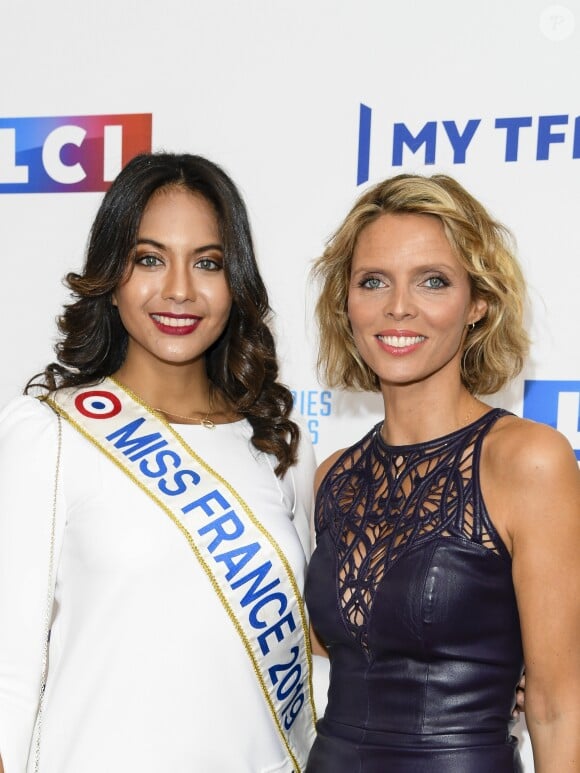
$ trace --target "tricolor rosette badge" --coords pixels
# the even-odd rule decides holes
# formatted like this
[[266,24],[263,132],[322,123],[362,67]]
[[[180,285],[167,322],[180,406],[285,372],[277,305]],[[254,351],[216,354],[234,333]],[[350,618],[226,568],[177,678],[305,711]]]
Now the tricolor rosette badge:
[[76,396],[74,403],[77,410],[84,416],[95,419],[109,419],[119,414],[122,409],[121,403],[118,397],[114,394],[108,391],[100,390],[88,390],[82,392]]

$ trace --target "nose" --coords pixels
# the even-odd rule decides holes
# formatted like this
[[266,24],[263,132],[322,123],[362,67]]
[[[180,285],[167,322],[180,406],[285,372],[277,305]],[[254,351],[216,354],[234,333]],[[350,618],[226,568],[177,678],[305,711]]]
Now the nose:
[[404,285],[393,285],[388,293],[387,293],[383,311],[385,317],[389,317],[396,320],[401,320],[407,318],[414,317],[416,313],[414,302],[409,288]]
[[166,268],[162,292],[162,297],[166,300],[172,300],[179,304],[195,298],[195,287],[193,278],[187,266],[175,263],[173,263]]

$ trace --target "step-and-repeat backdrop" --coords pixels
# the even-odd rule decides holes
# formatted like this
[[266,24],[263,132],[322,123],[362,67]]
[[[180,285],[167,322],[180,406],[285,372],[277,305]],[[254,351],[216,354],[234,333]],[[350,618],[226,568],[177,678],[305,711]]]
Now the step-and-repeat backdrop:
[[[529,331],[534,343],[528,366],[519,381],[490,401],[557,427],[568,436],[580,460],[580,361],[578,335],[580,272],[580,0],[556,4],[540,0],[406,0],[105,0],[91,5],[65,0],[7,1],[1,8],[0,85],[0,310],[3,332],[0,403],[6,403],[52,356],[56,315],[67,298],[61,276],[81,266],[89,228],[103,192],[124,163],[140,149],[184,151],[205,155],[224,166],[241,187],[250,211],[261,267],[270,291],[283,372],[320,459],[361,436],[381,416],[378,396],[338,393],[318,383],[315,373],[314,293],[307,279],[311,263],[364,186],[403,171],[454,175],[513,230],[530,287]],[[526,773],[533,770],[529,741],[524,731]]]

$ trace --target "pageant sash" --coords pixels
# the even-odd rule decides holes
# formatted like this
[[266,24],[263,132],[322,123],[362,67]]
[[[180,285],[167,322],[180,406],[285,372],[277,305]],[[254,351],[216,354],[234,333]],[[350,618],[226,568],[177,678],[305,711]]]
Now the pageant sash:
[[112,379],[107,379],[96,387],[62,389],[50,395],[47,402],[98,448],[156,503],[182,533],[205,573],[244,646],[276,728],[295,771],[300,772],[305,768],[309,749],[314,739],[315,710],[312,696],[311,657],[305,611],[294,575],[280,547],[228,482],[202,460],[173,428]]

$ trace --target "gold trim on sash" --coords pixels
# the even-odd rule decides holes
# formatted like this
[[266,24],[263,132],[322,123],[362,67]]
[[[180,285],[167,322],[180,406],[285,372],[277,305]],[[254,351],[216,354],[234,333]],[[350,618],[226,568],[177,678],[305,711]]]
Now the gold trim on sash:
[[[51,394],[46,401],[82,435],[102,452],[160,507],[182,533],[211,584],[243,644],[279,735],[296,771],[301,771],[305,766],[309,748],[314,738],[316,715],[313,698],[312,679],[312,658],[305,610],[295,577],[281,548],[242,498],[224,478],[199,457],[174,428],[135,395],[110,377],[95,387],[61,389]],[[252,637],[256,648],[257,635],[249,624],[244,626],[231,606],[235,601],[227,597],[227,584],[216,575],[203,552],[207,547],[198,545],[195,538],[181,519],[155,490],[150,478],[141,480],[130,467],[131,460],[106,440],[107,416],[90,415],[75,408],[75,400],[85,392],[90,393],[96,391],[112,393],[122,408],[124,420],[140,417],[139,405],[147,418],[147,429],[163,429],[188,456],[188,468],[197,465],[205,477],[229,493],[246,519],[245,528],[253,528],[262,536],[284,570],[287,591],[299,614],[299,626],[284,639],[287,647],[289,640],[303,650],[306,669],[306,695],[289,727],[285,729],[281,718],[283,705],[287,697],[276,698],[276,681],[272,677],[272,666],[260,665],[259,658],[251,643]],[[302,743],[298,744],[292,735],[302,732]],[[292,733],[294,722],[303,708],[304,712]],[[273,686],[269,691],[266,681],[269,675]],[[99,437],[98,429],[104,430]],[[282,588],[284,580],[280,580]]]

